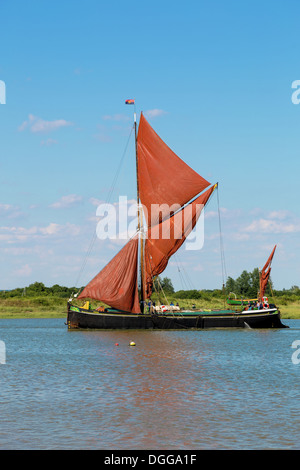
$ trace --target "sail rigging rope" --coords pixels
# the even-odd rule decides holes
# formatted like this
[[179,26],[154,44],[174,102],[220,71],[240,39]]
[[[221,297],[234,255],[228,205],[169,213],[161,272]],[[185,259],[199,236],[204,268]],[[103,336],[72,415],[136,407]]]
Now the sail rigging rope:
[[156,280],[158,284],[158,286],[159,286],[166,301],[166,305],[167,304],[169,303],[164,291],[159,279],[159,275]]
[[[222,280],[224,286],[225,279],[227,279],[224,250],[222,234],[221,221],[220,211],[219,196],[219,186],[217,186],[217,198],[218,214],[220,241],[221,258]],[[179,266],[180,264],[180,260],[177,252],[174,257],[177,267],[179,274],[180,279],[183,289],[186,287],[188,289],[189,287],[191,291],[197,289],[189,277],[183,265]],[[212,195],[206,204],[205,208],[207,211],[207,208],[212,201]],[[183,276],[181,271],[185,272]]]
[[[116,186],[117,180],[119,176],[125,157],[134,128],[132,125],[129,136],[127,141],[121,158],[115,175],[106,201],[106,205],[108,205],[109,204],[114,191]],[[95,242],[97,237],[97,234],[96,229],[93,234],[92,238],[86,253],[80,270],[77,277],[75,285],[75,288],[78,284],[80,279],[85,268],[89,257],[92,251]]]
[[[183,289],[184,290],[191,290],[195,289],[195,287],[187,273],[177,253],[174,254],[174,259],[177,265],[179,276]],[[182,273],[183,270],[183,275]]]
[[219,186],[217,189],[217,198],[218,210],[219,228],[220,240],[220,244],[221,264],[222,274],[223,288],[225,285],[225,278],[227,281],[227,276],[225,259],[224,248],[222,232],[221,221],[220,209],[219,196]]

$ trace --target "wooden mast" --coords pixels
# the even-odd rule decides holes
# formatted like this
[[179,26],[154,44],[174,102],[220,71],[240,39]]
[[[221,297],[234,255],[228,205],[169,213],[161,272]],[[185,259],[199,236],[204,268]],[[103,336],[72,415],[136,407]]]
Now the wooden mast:
[[143,312],[143,305],[144,307],[143,301],[145,300],[144,295],[144,248],[143,225],[143,216],[140,203],[139,192],[139,188],[138,165],[138,161],[137,138],[137,126],[136,113],[134,110],[134,117],[135,139],[136,165],[137,190],[137,206],[138,228],[140,244],[140,268],[141,290],[140,300],[141,304],[141,309]]

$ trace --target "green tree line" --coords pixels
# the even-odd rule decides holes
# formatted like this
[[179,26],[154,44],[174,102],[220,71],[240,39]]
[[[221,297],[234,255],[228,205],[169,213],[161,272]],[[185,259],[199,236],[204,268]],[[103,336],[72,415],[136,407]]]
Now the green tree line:
[[[175,291],[171,279],[167,277],[155,279],[155,287],[153,292],[161,292],[161,287],[168,298],[173,299],[195,299],[209,300],[215,298],[221,298],[230,293],[235,293],[238,298],[256,298],[259,288],[259,271],[256,267],[252,272],[243,271],[240,276],[235,279],[228,277],[225,287],[225,293],[222,289],[184,290]],[[46,287],[42,282],[36,282],[24,288],[20,288],[4,291],[0,291],[0,298],[23,297],[31,298],[52,296],[67,299],[73,294],[78,292],[78,288],[61,286],[56,284],[51,287]],[[300,300],[300,288],[295,285],[289,289],[277,290],[273,289],[272,281],[270,281],[266,291],[266,295],[271,296],[280,297],[284,300],[291,300],[293,301]]]
[[4,291],[0,291],[0,298],[21,297],[28,297],[32,298],[35,297],[52,296],[64,298],[70,297],[72,293],[76,293],[79,289],[74,287],[69,288],[56,284],[51,287],[46,287],[43,283],[39,282],[34,282],[36,283],[31,284],[27,287],[21,288],[16,288],[12,290]]

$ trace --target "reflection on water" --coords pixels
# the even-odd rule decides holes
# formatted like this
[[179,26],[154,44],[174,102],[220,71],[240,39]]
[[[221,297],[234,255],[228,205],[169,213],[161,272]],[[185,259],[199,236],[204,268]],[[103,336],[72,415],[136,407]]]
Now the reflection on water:
[[[160,331],[68,331],[62,320],[0,320],[0,338],[6,345],[6,365],[0,365],[1,382],[0,395],[1,426],[0,431],[0,449],[246,449],[299,448],[299,385],[300,367],[291,362],[291,343],[300,337],[300,321],[289,321],[290,329],[276,330],[248,330]],[[135,341],[136,347],[129,346],[130,341]]]

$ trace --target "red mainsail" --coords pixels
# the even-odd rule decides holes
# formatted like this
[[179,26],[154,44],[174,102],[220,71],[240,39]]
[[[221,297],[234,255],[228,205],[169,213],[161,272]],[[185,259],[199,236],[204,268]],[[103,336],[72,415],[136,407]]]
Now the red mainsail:
[[[141,202],[146,210],[146,217],[148,227],[155,225],[169,217],[169,207],[177,203],[179,208],[185,205],[211,184],[193,170],[168,147],[152,128],[143,115],[141,113],[137,139],[138,170],[139,193]],[[165,205],[165,208],[160,207],[161,218],[159,219],[158,208],[154,206]]]
[[92,280],[84,289],[78,298],[89,298],[99,300],[114,308],[135,313],[140,313],[140,309],[138,291],[137,268],[138,254],[138,237],[136,236],[127,243],[118,253]]
[[260,274],[260,294],[261,300],[264,295],[266,289],[270,274],[271,270],[271,265],[272,261],[275,251],[277,245],[276,244]]
[[212,193],[217,186],[215,185],[168,219],[157,225],[149,229],[147,238],[145,242],[145,293],[147,298],[152,294],[153,277],[157,276],[164,271],[170,258],[182,245],[195,226],[198,220],[203,208],[207,203]]

